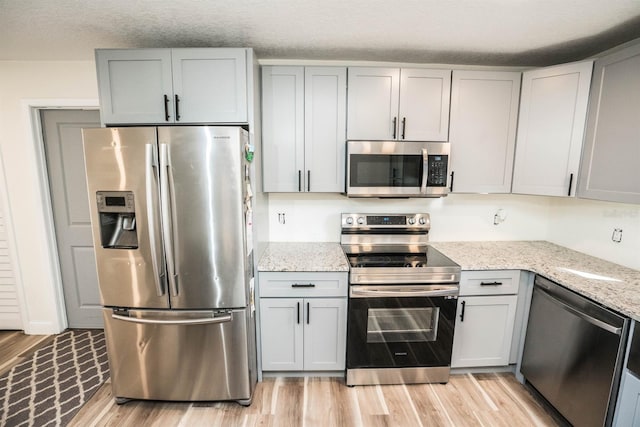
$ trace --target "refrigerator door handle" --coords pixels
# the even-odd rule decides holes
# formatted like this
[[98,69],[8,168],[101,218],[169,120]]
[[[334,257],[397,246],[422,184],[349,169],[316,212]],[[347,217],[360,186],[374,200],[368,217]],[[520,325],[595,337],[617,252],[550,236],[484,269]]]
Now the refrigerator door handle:
[[129,317],[116,314],[110,316],[114,319],[133,323],[144,324],[171,325],[194,325],[209,324],[226,323],[232,321],[234,316],[230,313],[224,316],[203,318],[185,319],[179,319],[171,320],[147,318]]
[[171,198],[169,176],[170,163],[167,144],[160,144],[160,174],[161,196],[161,204],[163,239],[165,249],[167,265],[167,271],[168,279],[171,290],[172,296],[178,296],[178,290],[176,278],[174,252],[172,234]]
[[157,241],[155,203],[156,199],[154,189],[156,184],[155,175],[153,169],[158,167],[157,155],[154,149],[155,144],[145,144],[145,177],[148,230],[151,249],[151,259],[154,276],[154,282],[156,287],[157,295],[162,297],[165,293],[164,284],[162,278],[165,274],[163,265],[161,270],[158,260],[161,256],[161,247]]

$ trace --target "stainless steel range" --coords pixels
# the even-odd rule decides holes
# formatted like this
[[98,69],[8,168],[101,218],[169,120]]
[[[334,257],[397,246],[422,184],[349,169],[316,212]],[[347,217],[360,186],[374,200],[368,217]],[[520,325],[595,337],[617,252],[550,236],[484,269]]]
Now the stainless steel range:
[[427,244],[431,217],[426,213],[411,214],[342,214],[341,244],[350,262],[346,385],[447,382],[449,377],[457,298],[459,291],[460,266]]

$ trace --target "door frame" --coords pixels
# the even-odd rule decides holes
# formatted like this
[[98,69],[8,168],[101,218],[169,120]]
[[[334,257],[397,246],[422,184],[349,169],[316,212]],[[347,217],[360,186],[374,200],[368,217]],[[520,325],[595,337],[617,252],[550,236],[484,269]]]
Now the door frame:
[[[55,319],[49,319],[49,322],[35,321],[31,319],[29,302],[22,296],[20,309],[23,320],[23,327],[26,334],[53,334],[63,332],[68,326],[62,280],[60,261],[58,252],[51,197],[43,134],[41,125],[40,112],[47,109],[92,110],[99,110],[99,104],[98,99],[28,99],[22,101],[22,107],[26,122],[30,131],[28,137],[31,144],[33,157],[32,161],[37,165],[38,181],[37,191],[40,197],[45,233],[43,244],[49,261],[47,268],[53,289],[54,298],[52,302],[55,313]],[[18,259],[18,267],[21,271],[21,266]]]

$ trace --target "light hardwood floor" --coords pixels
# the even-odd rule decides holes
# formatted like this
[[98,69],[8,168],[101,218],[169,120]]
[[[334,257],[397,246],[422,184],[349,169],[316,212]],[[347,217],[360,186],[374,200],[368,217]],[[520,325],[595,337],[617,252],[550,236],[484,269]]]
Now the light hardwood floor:
[[[234,402],[179,403],[144,401],[133,401],[123,405],[116,405],[111,394],[111,385],[108,380],[75,416],[69,426],[85,427],[90,426],[156,426],[160,427],[183,426],[365,426],[509,426],[555,426],[560,425],[511,373],[495,374],[468,374],[452,375],[448,384],[395,385],[347,387],[342,379],[310,377],[306,378],[270,378],[258,383],[251,406],[243,407]],[[26,336],[18,332],[0,332],[0,375],[47,342],[52,337]]]

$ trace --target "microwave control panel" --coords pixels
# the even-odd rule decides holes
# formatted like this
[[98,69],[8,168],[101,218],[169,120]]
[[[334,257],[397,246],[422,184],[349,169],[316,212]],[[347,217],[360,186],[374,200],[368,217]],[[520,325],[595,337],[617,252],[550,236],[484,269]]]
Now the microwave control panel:
[[428,155],[428,167],[427,186],[434,187],[447,187],[447,179],[448,157],[447,155]]

